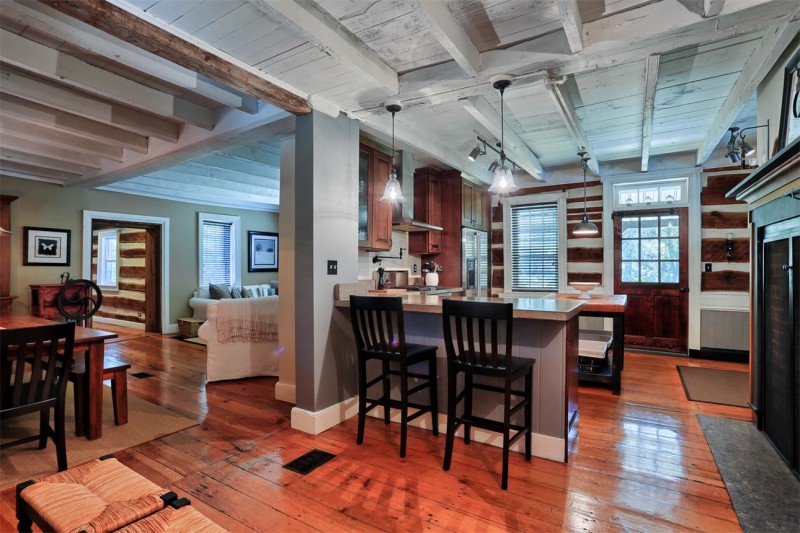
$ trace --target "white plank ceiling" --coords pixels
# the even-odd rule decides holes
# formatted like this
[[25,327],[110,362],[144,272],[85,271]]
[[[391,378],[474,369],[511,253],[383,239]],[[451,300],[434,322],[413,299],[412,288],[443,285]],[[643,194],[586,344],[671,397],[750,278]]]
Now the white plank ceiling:
[[[0,6],[0,171],[5,175],[174,199],[265,210],[278,209],[280,138],[293,133],[293,113],[315,109],[328,114],[344,113],[362,122],[364,130],[386,142],[392,125],[383,107],[386,98],[399,97],[405,107],[397,116],[398,146],[415,152],[417,165],[459,169],[476,180],[487,181],[492,152],[473,163],[466,158],[478,135],[496,144],[500,136],[500,96],[490,81],[495,74],[512,74],[515,80],[504,96],[505,152],[534,180],[547,181],[549,169],[575,165],[580,146],[591,152],[593,172],[602,175],[603,163],[638,158],[645,172],[650,157],[691,152],[700,166],[717,145],[726,142],[729,125],[755,126],[753,90],[800,28],[800,2],[793,0],[132,0],[76,0],[56,10],[43,0],[4,0]],[[285,97],[262,96],[276,87],[309,107],[301,108]],[[223,70],[204,69],[216,61]]]

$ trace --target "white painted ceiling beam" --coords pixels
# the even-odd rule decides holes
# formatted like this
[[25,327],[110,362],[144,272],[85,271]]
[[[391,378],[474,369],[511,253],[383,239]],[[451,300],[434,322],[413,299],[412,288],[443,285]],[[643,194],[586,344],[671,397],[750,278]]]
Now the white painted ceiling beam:
[[129,67],[226,106],[253,113],[257,112],[257,100],[253,97],[231,89],[181,66],[149,53],[126,42],[90,26],[82,23],[39,2],[4,1],[0,6],[0,13],[4,17],[57,39],[61,39],[76,47],[105,58],[124,64]]
[[73,174],[61,171],[47,169],[40,167],[12,161],[0,160],[0,172],[5,176],[18,177],[62,185],[68,180],[79,178],[79,174]]
[[[748,60],[735,84],[722,105],[714,121],[705,136],[697,151],[696,165],[700,166],[706,161],[744,105],[770,70],[780,55],[797,35],[800,28],[800,20],[777,26],[764,34],[761,44]],[[769,146],[765,153],[770,153]]]
[[4,29],[0,29],[0,61],[41,76],[49,80],[149,112],[168,119],[189,123],[211,130],[214,125],[214,112],[210,109],[149,87],[91,65],[71,56],[17,35]]
[[81,174],[84,168],[78,164],[67,162],[54,158],[43,156],[29,154],[24,152],[8,148],[0,148],[0,160],[30,165],[47,169],[66,172],[73,174]]
[[463,107],[471,115],[488,131],[497,139],[504,137],[503,148],[508,158],[514,161],[517,165],[534,178],[541,181],[543,172],[541,164],[535,155],[513,129],[506,125],[502,125],[500,115],[482,95],[462,100]]
[[3,130],[0,134],[0,145],[5,149],[14,150],[18,152],[36,156],[41,156],[86,167],[95,168],[99,169],[101,166],[99,157],[73,150],[56,147],[40,140],[32,140],[15,136]]
[[555,0],[560,14],[561,20],[570,48],[573,53],[577,53],[583,50],[582,33],[582,21],[577,0]]
[[414,3],[426,16],[430,22],[430,31],[466,74],[472,77],[477,76],[480,71],[480,54],[469,36],[455,19],[444,2],[425,0],[418,0]]
[[645,92],[643,116],[642,141],[642,153],[641,168],[642,172],[647,172],[649,163],[650,147],[652,139],[653,119],[656,87],[658,79],[658,72],[660,59],[660,55],[652,55],[647,58],[645,74]]
[[581,124],[575,108],[561,82],[555,81],[548,78],[544,81],[544,85],[552,99],[554,104],[571,136],[576,144],[577,148],[587,151],[590,158],[588,165],[588,169],[596,176],[600,177],[599,167],[599,163],[589,143],[588,138]]
[[164,186],[138,184],[136,178],[128,181],[101,187],[99,189],[162,199],[180,202],[194,203],[240,209],[246,209],[262,211],[279,211],[279,202],[278,198],[268,202],[266,198],[261,198],[257,201],[252,201],[239,199],[229,200],[220,194],[199,194],[189,198],[183,193]]
[[93,141],[111,145],[141,153],[146,153],[148,146],[148,137],[131,132],[53,108],[18,98],[14,96],[0,93],[0,116],[6,118],[14,118],[39,125],[55,131],[73,135]]
[[124,161],[120,163],[104,160],[102,169],[97,171],[87,171],[81,180],[70,184],[84,186],[94,186],[105,185],[148,173],[165,167],[179,164],[202,157],[216,150],[251,141],[255,138],[278,137],[289,135],[294,132],[294,117],[285,111],[266,105],[256,115],[250,115],[237,110],[229,109],[221,114],[214,130],[210,132],[190,125],[185,125],[178,143],[169,143],[151,138],[148,154],[124,153]]
[[0,131],[11,134],[19,138],[42,141],[52,146],[85,152],[95,156],[118,161],[122,161],[123,149],[118,146],[84,138],[73,134],[53,129],[13,117],[0,115]]
[[395,94],[399,91],[398,74],[374,52],[345,28],[341,23],[311,0],[250,0],[252,4],[290,26],[309,38],[309,40],[344,65],[365,77],[368,84],[387,89],[390,94]]
[[117,104],[103,102],[80,93],[64,88],[60,88],[28,75],[0,68],[0,91],[30,101],[38,103],[133,132],[144,136],[153,137],[172,142],[177,141],[179,133],[179,124]]

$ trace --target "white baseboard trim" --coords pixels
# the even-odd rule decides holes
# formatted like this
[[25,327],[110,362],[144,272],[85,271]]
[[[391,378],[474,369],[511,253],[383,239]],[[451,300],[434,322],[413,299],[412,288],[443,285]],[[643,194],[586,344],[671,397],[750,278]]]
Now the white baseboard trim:
[[293,384],[289,384],[278,381],[275,386],[275,399],[293,404],[296,404],[296,386]]
[[[339,424],[358,413],[358,398],[357,396],[316,412],[312,412],[295,407],[291,413],[291,428],[315,435]],[[547,459],[561,462],[565,462],[566,439],[540,434],[532,433],[532,455]],[[473,441],[487,444],[502,448],[502,435],[477,428],[473,428],[472,435]],[[413,421],[409,425],[431,430],[430,416],[423,416]],[[446,414],[439,413],[439,428],[440,436],[444,436],[446,432]],[[510,449],[524,454],[524,441],[521,437]],[[379,406],[369,412],[369,416],[383,419],[383,408]],[[390,420],[395,423],[400,423],[400,412],[392,409]],[[463,427],[456,432],[456,440],[463,439]]]
[[170,334],[179,332],[179,328],[177,323],[173,323],[175,324],[169,324],[166,329],[163,333],[170,333]]
[[94,322],[113,325],[123,327],[145,331],[145,325],[140,323],[129,321],[106,317],[93,316],[92,321]]

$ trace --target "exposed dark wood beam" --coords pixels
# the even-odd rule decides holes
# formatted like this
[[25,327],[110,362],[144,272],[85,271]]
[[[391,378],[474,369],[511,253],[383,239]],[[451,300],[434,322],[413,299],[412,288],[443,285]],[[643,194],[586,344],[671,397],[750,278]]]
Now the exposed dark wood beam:
[[178,37],[120,8],[105,1],[89,0],[38,0],[63,13],[158,56],[244,92],[296,115],[311,113],[311,108],[305,99],[218,56]]

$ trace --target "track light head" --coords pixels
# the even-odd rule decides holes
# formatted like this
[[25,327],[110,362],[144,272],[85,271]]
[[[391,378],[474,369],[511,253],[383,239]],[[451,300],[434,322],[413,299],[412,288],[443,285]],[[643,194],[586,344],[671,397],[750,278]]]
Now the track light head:
[[469,160],[474,162],[477,158],[478,157],[485,154],[485,151],[481,150],[482,149],[478,146],[477,146],[473,148],[468,156]]

